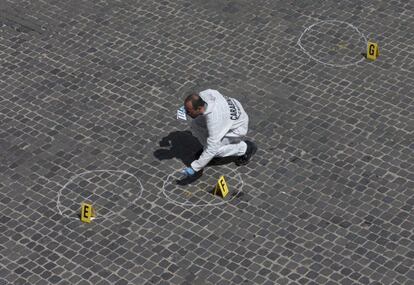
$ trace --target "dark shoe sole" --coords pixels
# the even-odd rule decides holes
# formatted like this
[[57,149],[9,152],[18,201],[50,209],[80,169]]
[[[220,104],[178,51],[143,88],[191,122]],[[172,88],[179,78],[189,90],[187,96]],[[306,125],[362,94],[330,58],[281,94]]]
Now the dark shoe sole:
[[247,147],[246,154],[240,157],[239,158],[235,163],[238,167],[239,166],[245,165],[249,163],[251,158],[257,151],[257,147],[255,143],[249,141],[245,141],[247,145]]

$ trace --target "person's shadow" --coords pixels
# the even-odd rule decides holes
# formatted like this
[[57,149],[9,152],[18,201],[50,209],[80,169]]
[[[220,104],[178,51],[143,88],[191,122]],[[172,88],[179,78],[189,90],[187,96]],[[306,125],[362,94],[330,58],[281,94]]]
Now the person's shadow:
[[[186,166],[190,166],[191,162],[197,159],[203,150],[202,146],[196,137],[194,137],[190,131],[175,131],[170,133],[159,142],[159,145],[161,148],[154,151],[154,155],[157,159],[162,160],[177,158],[181,160]],[[215,158],[207,165],[220,165],[229,163],[234,161],[235,157],[226,157],[224,158]],[[177,181],[178,184],[183,185],[189,184],[199,179],[202,175],[202,170],[193,177],[185,178]]]
[[154,151],[154,155],[157,159],[162,160],[177,158],[181,160],[185,165],[189,166],[195,158],[195,154],[202,149],[202,146],[197,139],[197,138],[192,135],[190,131],[175,131],[170,133],[159,142],[159,146],[163,147]]
[[[154,151],[154,155],[157,159],[162,160],[177,158],[181,160],[186,166],[190,166],[191,162],[196,159],[196,153],[202,151],[202,146],[199,142],[197,138],[192,135],[190,131],[175,131],[170,133],[159,142],[159,145],[161,148]],[[191,183],[195,181],[201,177],[201,171],[193,177],[184,178],[176,181],[179,185],[186,185]]]

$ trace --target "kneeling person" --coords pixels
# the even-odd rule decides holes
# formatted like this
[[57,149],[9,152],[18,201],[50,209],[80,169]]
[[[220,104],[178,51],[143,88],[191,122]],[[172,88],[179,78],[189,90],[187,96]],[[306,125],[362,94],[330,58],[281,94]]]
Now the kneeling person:
[[186,112],[193,120],[191,124],[192,133],[199,141],[203,146],[203,150],[199,158],[191,163],[191,167],[186,167],[183,171],[188,177],[203,169],[214,157],[220,157],[237,156],[236,165],[244,165],[248,163],[252,155],[256,152],[257,148],[253,142],[243,139],[248,130],[248,123],[249,119],[240,102],[233,98],[226,98],[216,90],[208,89],[199,93],[195,93],[188,96],[185,100],[184,105]]

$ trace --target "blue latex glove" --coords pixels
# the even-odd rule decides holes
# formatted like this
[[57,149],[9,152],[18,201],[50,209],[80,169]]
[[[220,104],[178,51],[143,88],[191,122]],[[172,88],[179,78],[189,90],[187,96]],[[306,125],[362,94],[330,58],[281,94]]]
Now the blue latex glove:
[[192,176],[196,173],[195,172],[191,167],[187,167],[183,169],[182,174],[188,177],[191,176]]

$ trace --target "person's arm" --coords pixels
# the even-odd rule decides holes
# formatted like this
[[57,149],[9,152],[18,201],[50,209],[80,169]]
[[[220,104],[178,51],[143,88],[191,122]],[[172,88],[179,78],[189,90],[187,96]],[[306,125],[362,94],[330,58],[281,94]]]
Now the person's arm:
[[220,119],[214,120],[207,120],[207,125],[209,136],[207,139],[207,145],[203,152],[199,158],[199,159],[192,162],[191,165],[192,169],[197,172],[204,168],[217,154],[220,148],[222,139],[228,131],[229,127]]
[[216,155],[217,154],[221,144],[221,138],[216,136],[215,137],[209,136],[207,140],[207,146],[199,158],[191,163],[191,168],[195,171],[197,172],[204,168]]

